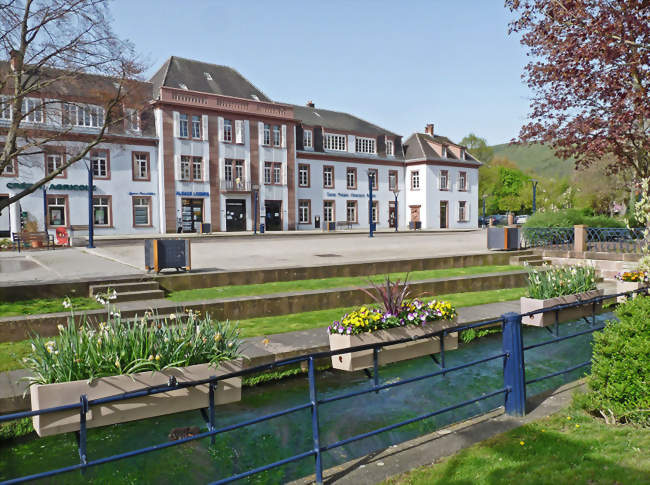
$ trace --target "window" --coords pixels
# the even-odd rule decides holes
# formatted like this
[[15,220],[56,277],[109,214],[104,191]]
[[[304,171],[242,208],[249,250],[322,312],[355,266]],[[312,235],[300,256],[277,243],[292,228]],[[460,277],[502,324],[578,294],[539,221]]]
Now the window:
[[468,221],[468,217],[467,202],[465,201],[459,201],[458,212],[458,220],[462,222],[464,222]]
[[300,187],[310,187],[310,166],[306,164],[299,164],[299,169],[298,178]]
[[132,157],[133,164],[132,171],[133,171],[132,175],[133,180],[143,180],[150,181],[149,164],[149,153],[145,152],[133,152]]
[[151,197],[133,197],[133,225],[137,227],[139,226],[142,227],[151,226]]
[[323,222],[325,223],[330,222],[334,222],[335,219],[334,201],[324,201],[323,204]]
[[357,201],[346,201],[346,221],[352,223],[356,223],[357,221]]
[[186,114],[180,114],[179,123],[179,136],[183,138],[187,138],[189,136],[188,133],[188,115]]
[[92,150],[91,153],[91,161],[93,173],[93,176],[100,179],[110,179],[110,171],[109,154],[108,150]]
[[272,162],[265,162],[264,169],[264,183],[268,185],[272,183]]
[[276,146],[280,146],[281,144],[281,134],[280,127],[278,126],[273,126],[273,145]]
[[42,123],[44,118],[43,107],[43,103],[41,99],[31,98],[24,98],[22,102],[22,108],[21,110],[24,116],[23,120],[28,122],[37,123]]
[[8,97],[1,97],[0,95],[0,120],[11,120],[11,109],[10,102]]
[[125,111],[125,125],[127,130],[132,131],[140,131],[140,117],[138,111],[134,109],[127,108]]
[[419,190],[420,186],[419,171],[416,170],[411,172],[411,189],[414,190]]
[[324,166],[323,169],[323,187],[326,188],[334,188],[334,167],[332,166]]
[[346,174],[347,186],[348,189],[356,189],[357,187],[357,182],[356,184],[357,176],[357,169],[355,168],[347,168]]
[[440,190],[448,190],[448,171],[443,169],[440,173]]
[[196,181],[200,181],[203,180],[203,174],[202,165],[203,167],[202,157],[193,157],[192,160],[192,179]]
[[6,165],[0,174],[0,176],[10,177],[14,177],[17,176],[18,172],[17,162],[14,158],[10,163]]
[[443,146],[442,149],[442,158],[447,158],[447,148]]
[[264,183],[268,185],[282,185],[282,166],[281,162],[265,162],[264,169]]
[[[64,163],[64,155],[61,153],[51,152],[45,154],[46,160],[46,172],[48,175],[52,173],[62,167]],[[65,171],[56,177],[65,177],[66,175]]]
[[104,110],[102,107],[91,105],[81,105],[66,103],[64,104],[63,123],[70,126],[89,127],[99,127],[103,126],[104,120]]
[[237,187],[244,187],[244,160],[238,160],[226,159],[224,166],[224,177],[226,182],[231,182],[230,186]]
[[372,206],[372,222],[374,223],[378,223],[378,201],[373,201]]
[[458,189],[461,191],[466,191],[467,189],[467,176],[466,172],[459,172]]
[[67,206],[67,201],[66,197],[47,197],[47,202],[48,226],[67,226]]
[[310,130],[304,130],[303,133],[303,146],[305,149],[309,149],[313,148],[312,139],[312,131]]
[[389,185],[389,190],[391,191],[395,191],[393,190],[397,189],[398,183],[398,172],[394,170],[390,170],[392,171],[389,171],[389,181],[388,179]]
[[373,190],[378,190],[378,170],[376,169],[370,169],[368,170],[369,176],[373,177],[372,178],[372,186]]
[[99,226],[112,226],[111,209],[111,198],[108,196],[94,196],[93,199],[93,217],[94,225]]
[[236,182],[238,179],[241,183],[242,182],[244,178],[244,161],[240,160],[236,160],[234,165],[235,171],[234,173]]
[[346,135],[330,134],[325,134],[324,147],[326,150],[345,151],[347,150],[346,145]]
[[228,142],[232,142],[232,121],[230,120],[224,120],[224,124],[223,141]]
[[201,116],[197,115],[192,115],[192,138],[199,139],[201,138]]
[[191,181],[191,156],[181,156],[180,161],[180,180],[187,181]]
[[244,143],[243,125],[243,121],[241,120],[235,120],[235,143],[239,144]]
[[273,184],[277,184],[277,185],[281,184],[281,164],[279,163],[274,163],[273,166]]
[[394,145],[392,140],[388,140],[387,138],[386,143],[386,155],[389,156],[393,156],[394,154]]
[[360,153],[375,154],[376,152],[376,140],[373,138],[368,138],[356,137],[356,152]]
[[263,144],[266,145],[270,145],[271,143],[271,138],[270,125],[266,124],[264,124],[263,129]]
[[301,224],[311,224],[311,200],[299,200],[298,208],[299,222]]

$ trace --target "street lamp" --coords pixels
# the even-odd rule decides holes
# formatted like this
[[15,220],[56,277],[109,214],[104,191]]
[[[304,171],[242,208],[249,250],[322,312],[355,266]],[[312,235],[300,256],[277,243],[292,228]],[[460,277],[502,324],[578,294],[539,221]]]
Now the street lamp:
[[257,184],[253,184],[252,186],[254,197],[254,235],[258,234],[257,233],[258,218],[259,210],[258,205],[259,189],[259,185]]
[[398,232],[398,201],[399,189],[396,185],[395,187],[392,191],[394,195],[395,199],[394,210],[394,220],[395,232]]
[[88,172],[88,222],[88,243],[87,248],[95,248],[94,243],[94,232],[93,197],[93,182],[94,184],[93,175],[93,171],[92,160],[89,165],[88,160],[84,159],[85,164]]
[[369,195],[369,237],[372,238],[374,237],[374,233],[373,228],[374,230],[373,217],[373,191],[374,177],[375,173],[369,170],[368,173]]
[[482,197],[483,204],[482,208],[483,212],[483,226],[486,227],[487,227],[486,213],[486,200],[488,196],[489,195],[485,194]]
[[539,181],[535,179],[531,179],[532,184],[533,188],[532,210],[533,215],[536,211],[536,191],[537,185],[539,182]]

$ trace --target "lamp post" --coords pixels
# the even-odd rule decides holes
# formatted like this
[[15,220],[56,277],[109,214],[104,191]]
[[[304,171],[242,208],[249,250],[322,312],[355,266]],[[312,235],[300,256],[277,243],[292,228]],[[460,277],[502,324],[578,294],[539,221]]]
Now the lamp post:
[[89,164],[87,160],[84,160],[88,173],[88,243],[87,248],[95,248],[94,243],[94,229],[93,206],[93,171],[92,162]]
[[369,195],[369,237],[372,238],[374,237],[374,233],[373,228],[374,230],[373,219],[373,190],[374,176],[374,172],[368,171]]
[[259,210],[258,206],[259,200],[258,201],[259,195],[259,185],[257,184],[253,184],[252,186],[254,197],[254,235],[258,234],[257,233],[258,220]]
[[532,184],[533,188],[532,210],[533,215],[536,211],[536,191],[537,185],[539,182],[539,181],[535,179],[531,179]]
[[398,203],[399,187],[398,189],[397,186],[392,191],[394,195],[395,199],[394,208],[394,220],[395,232],[398,232]]
[[482,204],[483,218],[483,223],[484,227],[487,227],[486,212],[486,200],[488,196],[489,195],[485,194],[482,196],[483,206]]

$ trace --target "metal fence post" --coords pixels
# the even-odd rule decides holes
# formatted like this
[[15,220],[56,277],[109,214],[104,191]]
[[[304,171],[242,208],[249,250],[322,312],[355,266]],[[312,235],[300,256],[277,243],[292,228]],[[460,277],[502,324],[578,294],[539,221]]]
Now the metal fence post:
[[318,409],[318,402],[316,386],[316,379],[314,365],[314,360],[311,355],[308,360],[308,369],[309,385],[310,399],[312,407],[312,426],[313,440],[315,455],[315,483],[318,485],[322,485],[323,481],[322,472],[322,463],[319,426]]
[[523,344],[521,329],[521,315],[513,312],[510,312],[503,315],[504,321],[502,343],[503,352],[507,354],[504,358],[504,385],[508,390],[505,396],[505,410],[508,415],[525,416],[526,387],[525,386],[525,370]]
[[86,417],[87,413],[89,409],[87,396],[85,394],[80,396],[80,401],[81,405],[80,410],[80,422],[79,441],[78,446],[80,461],[82,465],[87,465],[87,440]]

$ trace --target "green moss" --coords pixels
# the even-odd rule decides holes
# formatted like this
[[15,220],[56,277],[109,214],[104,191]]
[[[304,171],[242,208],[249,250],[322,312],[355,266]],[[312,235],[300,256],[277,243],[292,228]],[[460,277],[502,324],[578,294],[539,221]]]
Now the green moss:
[[[4,302],[0,303],[0,317],[16,316],[64,312],[68,311],[63,305],[63,299],[34,299],[14,302]],[[75,311],[84,310],[100,309],[104,307],[94,299],[87,297],[71,297],[70,300],[72,307]]]
[[9,440],[28,435],[34,431],[31,418],[24,418],[8,422],[0,423],[0,441]]

